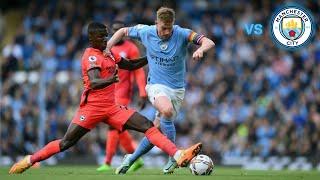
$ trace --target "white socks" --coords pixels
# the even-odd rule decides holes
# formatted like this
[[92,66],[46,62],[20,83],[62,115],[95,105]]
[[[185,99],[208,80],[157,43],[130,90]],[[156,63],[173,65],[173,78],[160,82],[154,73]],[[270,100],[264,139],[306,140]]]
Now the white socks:
[[173,158],[177,161],[179,159],[182,152],[183,151],[179,150],[174,154]]

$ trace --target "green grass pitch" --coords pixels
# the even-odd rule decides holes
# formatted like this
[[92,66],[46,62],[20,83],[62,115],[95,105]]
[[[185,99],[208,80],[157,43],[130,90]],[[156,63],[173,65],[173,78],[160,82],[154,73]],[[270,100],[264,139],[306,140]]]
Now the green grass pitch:
[[73,166],[60,166],[42,167],[38,169],[31,169],[22,174],[14,175],[9,175],[8,173],[9,167],[0,167],[0,180],[61,180],[108,180],[106,179],[115,180],[173,180],[190,180],[199,179],[222,180],[320,180],[320,171],[254,171],[242,170],[238,168],[228,168],[216,167],[212,175],[208,176],[193,176],[189,171],[189,169],[185,168],[176,170],[175,174],[169,175],[162,175],[160,169],[142,169],[136,172],[131,174],[121,175],[114,175],[113,172],[103,173],[97,173],[95,169],[97,166]]

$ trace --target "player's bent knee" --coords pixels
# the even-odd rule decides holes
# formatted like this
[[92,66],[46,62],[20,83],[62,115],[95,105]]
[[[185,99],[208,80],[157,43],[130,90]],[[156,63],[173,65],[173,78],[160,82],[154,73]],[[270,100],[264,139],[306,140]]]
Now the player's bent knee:
[[161,114],[166,118],[172,118],[174,115],[174,111],[173,107],[167,107],[169,108],[165,108],[160,111]]

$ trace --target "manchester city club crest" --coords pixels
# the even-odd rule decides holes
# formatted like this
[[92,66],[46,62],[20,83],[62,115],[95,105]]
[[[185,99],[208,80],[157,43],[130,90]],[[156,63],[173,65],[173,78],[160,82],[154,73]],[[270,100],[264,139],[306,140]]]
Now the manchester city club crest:
[[293,4],[295,5],[289,5],[281,8],[274,14],[270,24],[270,33],[275,43],[279,46],[286,49],[291,50],[295,50],[304,46],[310,42],[313,36],[314,29],[314,22],[312,17],[310,13],[299,5]]
[[161,42],[160,45],[160,49],[163,51],[167,49],[168,47],[168,42]]

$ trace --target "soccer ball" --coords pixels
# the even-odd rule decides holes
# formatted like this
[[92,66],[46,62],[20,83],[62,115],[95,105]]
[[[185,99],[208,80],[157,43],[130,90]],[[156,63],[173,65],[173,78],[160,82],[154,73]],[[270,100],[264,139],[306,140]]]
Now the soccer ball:
[[190,162],[189,168],[192,174],[195,175],[210,175],[212,172],[214,166],[213,162],[209,156],[201,154],[193,158]]

